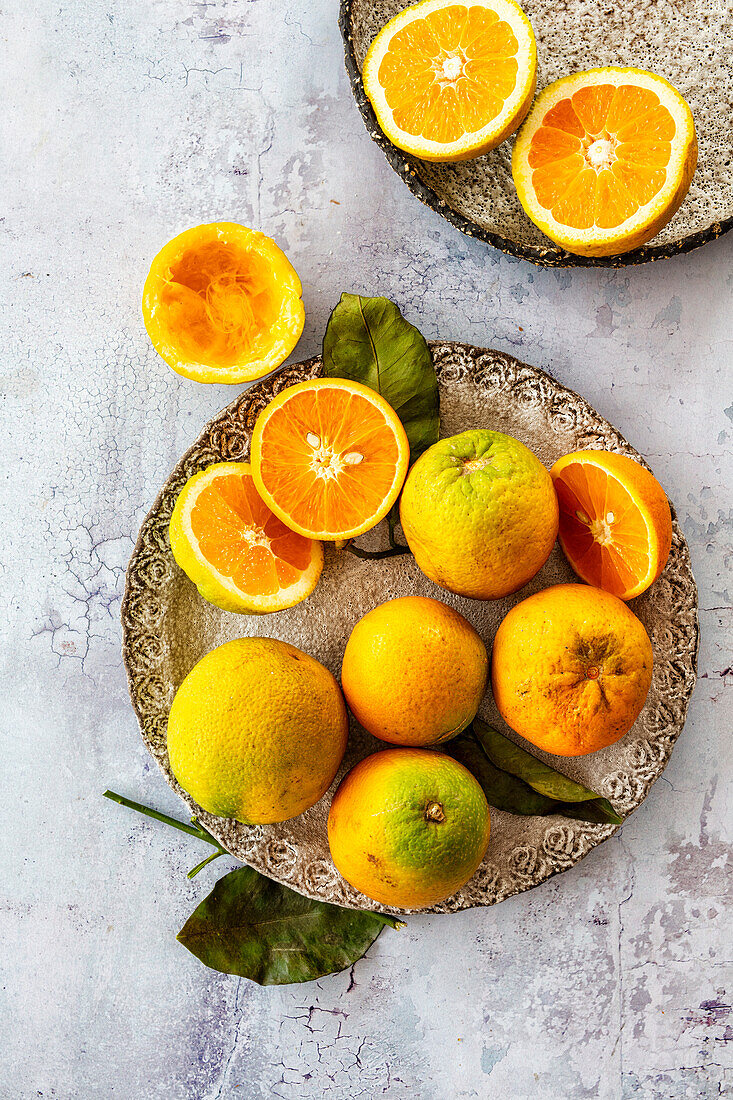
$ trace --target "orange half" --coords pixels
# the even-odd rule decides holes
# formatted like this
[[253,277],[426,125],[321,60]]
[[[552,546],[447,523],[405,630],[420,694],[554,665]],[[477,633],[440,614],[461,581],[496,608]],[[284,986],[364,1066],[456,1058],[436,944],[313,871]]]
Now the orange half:
[[278,611],[301,602],[314,590],[323,566],[323,550],[321,544],[293,532],[268,508],[257,492],[249,463],[218,463],[196,474],[188,481],[179,495],[170,521],[170,540],[174,558],[207,601],[226,610],[242,613],[260,613]]
[[554,241],[570,251],[586,256],[603,256],[625,252],[650,240],[673,216],[687,193],[697,162],[697,144],[693,119],[688,104],[671,84],[654,74],[632,68],[602,68],[574,74],[554,82],[538,96],[514,144],[512,171],[520,202],[533,222]]
[[355,537],[375,526],[386,515],[400,492],[409,464],[409,445],[401,421],[389,403],[372,389],[350,380],[321,378],[300,383],[284,390],[258,415],[251,443],[252,470],[257,488],[266,504],[289,527],[305,537],[335,541]]
[[662,572],[670,552],[672,533],[671,512],[664,490],[651,473],[632,458],[615,453],[589,450],[576,452],[559,459],[550,471],[558,498],[560,514],[559,540],[572,568],[581,579],[622,599],[629,600],[646,590]]
[[395,145],[409,153],[432,161],[456,161],[474,158],[497,146],[516,130],[530,106],[536,84],[536,41],[529,21],[515,0],[478,0],[464,5],[453,0],[422,0],[399,13],[380,31],[367,53],[362,74],[363,83],[382,130]]

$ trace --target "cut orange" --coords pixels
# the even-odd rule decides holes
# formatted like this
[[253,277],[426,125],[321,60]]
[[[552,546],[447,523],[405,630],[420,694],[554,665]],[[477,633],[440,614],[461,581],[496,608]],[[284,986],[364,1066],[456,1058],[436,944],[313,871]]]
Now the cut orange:
[[267,508],[257,492],[249,463],[217,463],[194,475],[186,484],[179,495],[170,522],[170,540],[174,558],[207,601],[226,610],[241,613],[261,613],[278,611],[296,605],[312,593],[324,565],[322,544],[295,533]]
[[384,518],[400,492],[409,464],[409,446],[404,428],[393,408],[376,392],[360,383],[338,378],[319,378],[284,389],[258,416],[251,444],[252,471],[258,490],[268,506],[289,528],[309,538],[335,541],[360,536]]
[[516,130],[530,107],[536,84],[536,43],[529,21],[515,0],[481,0],[463,5],[452,0],[423,0],[399,13],[378,34],[367,53],[362,74],[363,84],[384,134],[398,147],[411,154],[431,161],[456,161],[474,158],[497,146]]
[[669,556],[672,534],[671,512],[664,490],[652,474],[630,457],[610,452],[587,450],[569,454],[557,461],[550,471],[558,497],[560,512],[559,540],[572,568],[581,579],[627,601],[646,590],[662,572]]
[[276,243],[264,234],[235,223],[221,222],[194,227],[176,236],[154,258],[143,291],[143,317],[150,339],[160,355],[177,373],[199,382],[240,383],[258,378],[277,368],[296,346],[305,322],[300,281],[292,265]]
[[633,68],[600,68],[567,76],[553,83],[538,96],[515,142],[511,167],[519,198],[528,216],[549,238],[571,252],[588,256],[605,256],[624,252],[648,242],[671,219],[686,195],[697,163],[697,143],[691,110],[677,90],[660,76]]

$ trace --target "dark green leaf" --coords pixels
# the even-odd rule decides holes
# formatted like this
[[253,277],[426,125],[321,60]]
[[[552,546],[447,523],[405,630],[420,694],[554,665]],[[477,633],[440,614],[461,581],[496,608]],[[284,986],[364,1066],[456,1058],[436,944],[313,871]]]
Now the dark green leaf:
[[422,334],[404,318],[395,303],[383,297],[368,297],[343,293],[329,320],[323,342],[323,363],[326,376],[347,378],[364,384],[378,392],[392,405],[402,421],[409,441],[412,461],[437,440],[439,433],[439,401],[437,380],[429,348]]
[[[557,802],[576,807],[574,813],[566,815],[589,820],[620,824],[623,819],[616,813],[608,800],[559,772],[516,744],[477,717],[473,725],[474,731],[485,753],[495,766],[520,779],[538,793]],[[593,817],[586,817],[585,813],[592,813]]]
[[244,867],[225,874],[193,913],[178,935],[179,941],[206,965],[218,971],[243,976],[263,985],[272,985],[305,982],[348,967],[364,955],[386,924],[396,928],[404,926],[395,917],[355,910],[309,899],[261,875],[252,868]]
[[450,742],[445,750],[466,766],[480,783],[490,805],[511,813],[528,816],[558,814],[593,823],[620,824],[623,819],[614,811],[610,802],[553,769],[519,747],[477,717],[472,728]]
[[498,768],[491,762],[474,736],[469,732],[465,732],[446,744],[445,751],[465,766],[479,782],[490,805],[510,813],[528,815],[543,815],[554,812],[555,801],[543,797],[522,781]]

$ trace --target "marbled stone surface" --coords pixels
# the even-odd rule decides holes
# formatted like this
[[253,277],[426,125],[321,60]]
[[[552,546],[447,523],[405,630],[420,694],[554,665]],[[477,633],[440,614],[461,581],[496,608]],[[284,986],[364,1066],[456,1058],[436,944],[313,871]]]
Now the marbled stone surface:
[[[2,333],[1,626],[3,869],[0,1094],[4,1100],[103,1098],[149,1100],[319,1099],[670,1100],[719,1097],[731,1089],[732,982],[729,866],[732,600],[733,236],[671,262],[619,271],[542,271],[464,238],[411,197],[366,135],[343,71],[335,0],[42,0],[31,6],[13,0],[2,8]],[[425,334],[496,346],[544,368],[586,396],[647,457],[678,506],[699,583],[702,636],[699,680],[688,723],[665,775],[620,833],[571,871],[492,909],[412,919],[404,931],[387,930],[353,971],[302,986],[266,989],[206,970],[174,940],[177,930],[226,865],[222,859],[190,883],[184,873],[205,854],[199,844],[101,799],[106,786],[183,817],[183,809],[143,747],[127,695],[120,654],[119,608],[124,571],[139,524],[175,459],[234,391],[180,380],[153,353],[141,324],[139,298],[149,260],[166,239],[194,223],[217,218],[240,220],[276,236],[302,276],[308,323],[296,357],[316,352],[328,313],[343,289],[390,294]]]

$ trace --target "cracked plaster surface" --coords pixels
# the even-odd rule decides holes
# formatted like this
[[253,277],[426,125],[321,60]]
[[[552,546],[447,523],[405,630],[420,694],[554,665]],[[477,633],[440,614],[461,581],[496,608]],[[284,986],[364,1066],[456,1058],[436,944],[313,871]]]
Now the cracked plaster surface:
[[[3,867],[1,993],[6,1019],[0,1088],[2,1098],[142,1098],[146,1100],[369,1099],[671,1100],[725,1096],[733,1078],[730,875],[733,588],[733,345],[733,237],[672,261],[630,270],[543,271],[467,240],[411,197],[366,135],[343,72],[335,0],[63,0],[2,10],[3,149],[0,223],[2,476],[0,545]],[[266,989],[206,970],[175,941],[175,933],[224,868],[222,859],[190,883],[184,872],[203,855],[194,843],[101,800],[107,785],[182,817],[184,812],[144,749],[128,702],[120,655],[119,608],[124,572],[137,528],[173,462],[234,391],[180,380],[154,355],[141,324],[139,298],[148,263],[165,240],[191,224],[220,217],[255,225],[279,240],[303,278],[307,322],[296,359],[316,353],[329,311],[343,289],[389,294],[425,334],[497,347],[534,363],[582,393],[645,454],[676,504],[699,583],[702,636],[698,683],[687,726],[664,776],[621,832],[571,871],[490,910],[411,919],[403,932],[387,931],[351,971],[300,987]]]

